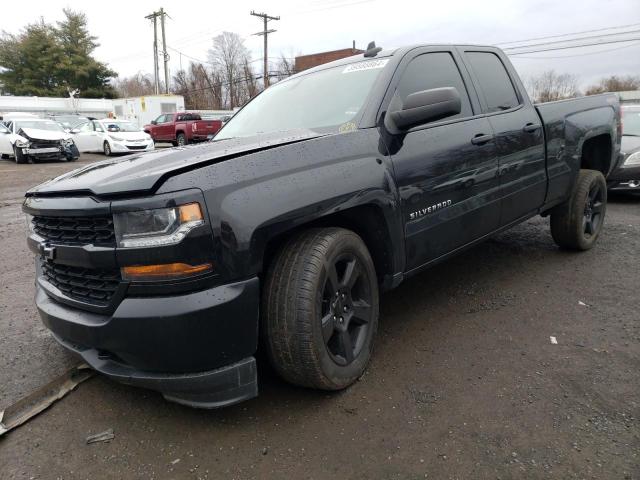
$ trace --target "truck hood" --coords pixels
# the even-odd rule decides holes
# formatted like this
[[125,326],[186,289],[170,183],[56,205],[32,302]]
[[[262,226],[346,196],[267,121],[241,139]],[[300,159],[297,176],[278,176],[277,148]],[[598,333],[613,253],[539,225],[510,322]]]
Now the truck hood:
[[153,191],[166,177],[205,165],[227,160],[240,156],[286,145],[306,141],[324,135],[307,129],[249,137],[207,142],[186,147],[161,149],[150,152],[97,162],[54,178],[29,190],[26,196],[43,195],[57,195],[70,193],[89,194],[100,196],[117,195],[127,193],[140,193]]
[[58,132],[49,130],[45,130],[32,128],[23,128],[19,130],[26,135],[31,139],[38,140],[61,140],[71,138],[70,135],[64,132]]

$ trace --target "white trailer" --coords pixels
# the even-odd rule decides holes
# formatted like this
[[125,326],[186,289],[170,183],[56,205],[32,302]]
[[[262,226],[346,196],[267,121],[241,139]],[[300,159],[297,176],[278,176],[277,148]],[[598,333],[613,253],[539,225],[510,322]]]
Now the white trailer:
[[180,95],[151,95],[146,96],[118,99],[113,99],[113,112],[116,118],[128,120],[136,124],[141,127],[148,124],[162,114],[184,111],[184,97]]

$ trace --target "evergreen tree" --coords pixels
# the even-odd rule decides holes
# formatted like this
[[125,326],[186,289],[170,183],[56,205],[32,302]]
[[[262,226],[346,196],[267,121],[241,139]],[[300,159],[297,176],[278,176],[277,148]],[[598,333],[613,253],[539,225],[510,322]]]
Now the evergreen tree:
[[115,98],[115,92],[109,84],[109,79],[118,75],[104,64],[95,60],[92,56],[93,51],[99,46],[96,42],[97,38],[88,32],[86,14],[68,9],[64,9],[65,19],[57,24],[56,34],[64,55],[64,62],[58,67],[58,73],[70,90],[78,89],[81,96],[87,98]]
[[4,33],[0,39],[0,81],[3,85],[3,91],[15,95],[60,96],[66,97],[70,91],[78,89],[81,98],[115,98],[115,92],[109,84],[109,79],[117,75],[104,64],[94,59],[92,53],[98,45],[95,37],[89,33],[85,14],[64,9],[65,19],[55,27],[45,23],[42,19],[37,23],[29,25],[18,35]]

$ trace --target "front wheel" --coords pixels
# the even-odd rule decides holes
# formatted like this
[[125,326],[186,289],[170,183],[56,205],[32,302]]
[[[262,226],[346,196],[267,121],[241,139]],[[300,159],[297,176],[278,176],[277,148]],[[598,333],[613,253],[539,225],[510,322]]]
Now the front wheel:
[[24,155],[21,148],[14,146],[14,154],[15,160],[17,164],[24,164],[28,162],[28,157]]
[[286,380],[297,385],[327,390],[338,390],[348,387],[362,375],[370,359],[378,323],[378,285],[374,265],[366,246],[360,237],[352,231],[339,228],[311,229],[289,240],[274,259],[268,271],[262,295],[261,336],[274,369]]
[[594,246],[602,230],[605,218],[607,199],[607,190],[606,181],[601,172],[593,170],[580,170],[572,195],[566,203],[556,208],[551,214],[550,222],[552,236],[556,244],[561,247],[576,250],[588,250]]
[[185,134],[181,133],[179,133],[176,138],[176,146],[184,146],[187,144],[187,140]]
[[105,156],[110,156],[112,155],[112,151],[110,145],[108,141],[105,141],[103,145],[103,151]]

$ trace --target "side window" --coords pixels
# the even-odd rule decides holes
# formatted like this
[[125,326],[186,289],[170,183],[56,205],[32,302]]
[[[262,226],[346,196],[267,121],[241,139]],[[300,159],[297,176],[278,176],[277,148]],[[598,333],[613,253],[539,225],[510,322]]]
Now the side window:
[[103,132],[103,129],[100,123],[96,121],[93,122],[93,123],[95,131],[98,132]]
[[495,112],[505,110],[516,107],[519,103],[515,89],[505,68],[498,56],[490,52],[466,52],[467,57],[472,68],[478,80],[480,88],[484,94],[487,104],[487,112]]
[[86,122],[77,127],[80,131],[81,132],[85,133],[94,131],[93,124],[90,122]]
[[176,121],[181,122],[179,121],[184,121],[188,120],[187,115],[178,115]]
[[461,99],[461,113],[446,119],[460,118],[472,116],[473,114],[468,94],[459,70],[451,54],[447,52],[436,52],[423,54],[413,59],[408,65],[401,78],[396,91],[403,103],[408,95],[419,91],[444,87],[455,87],[460,95]]
[[157,124],[160,124],[165,122],[165,119],[166,115],[160,115],[160,116],[155,119],[157,120],[155,120]]

